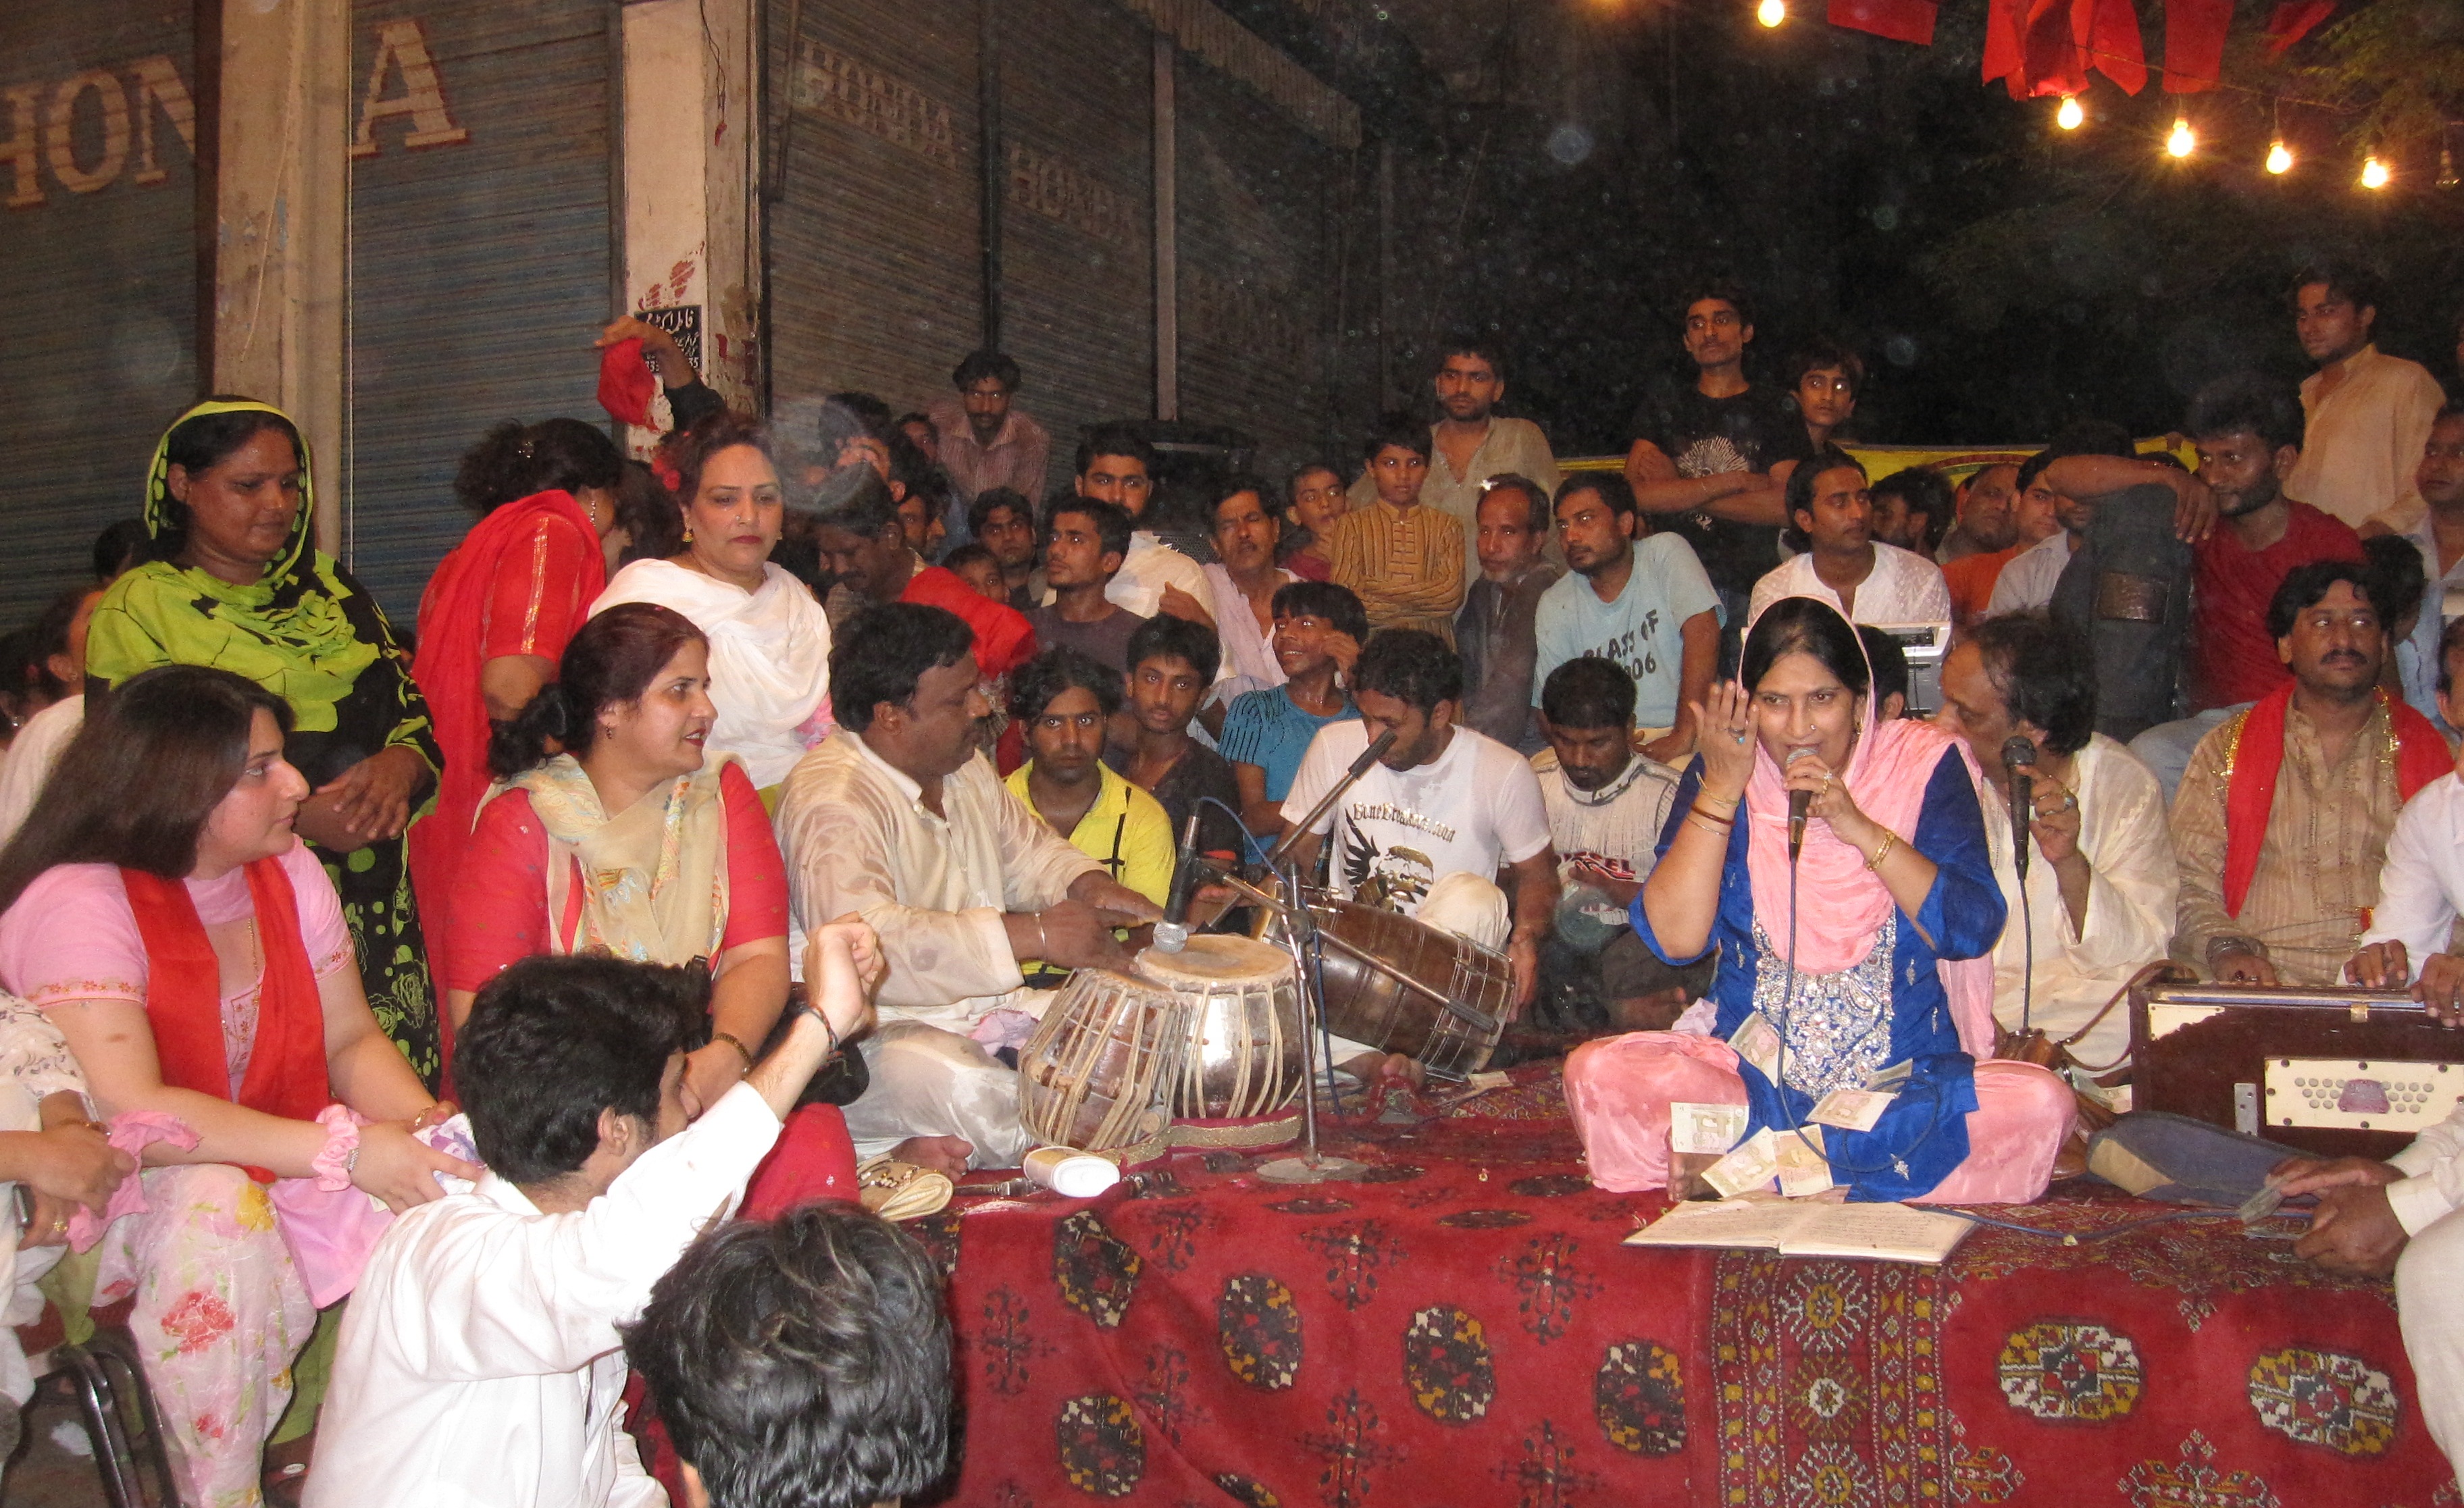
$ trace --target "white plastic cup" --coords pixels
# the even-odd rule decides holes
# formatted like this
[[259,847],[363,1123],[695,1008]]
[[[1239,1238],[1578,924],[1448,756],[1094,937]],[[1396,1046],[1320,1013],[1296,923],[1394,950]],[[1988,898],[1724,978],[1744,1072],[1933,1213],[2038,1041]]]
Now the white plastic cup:
[[1042,1147],[1028,1152],[1023,1160],[1023,1169],[1031,1182],[1069,1198],[1091,1198],[1104,1192],[1120,1181],[1119,1167],[1107,1159],[1065,1147]]

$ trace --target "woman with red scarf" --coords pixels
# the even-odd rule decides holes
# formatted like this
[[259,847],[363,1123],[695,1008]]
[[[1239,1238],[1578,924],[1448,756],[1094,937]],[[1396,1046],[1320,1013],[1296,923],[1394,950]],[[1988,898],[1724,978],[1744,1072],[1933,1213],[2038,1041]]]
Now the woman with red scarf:
[[[1668,1178],[1672,1104],[1743,1107],[1741,1144],[1770,1130],[1776,1145],[1809,1148],[1852,1199],[2023,1203],[2042,1192],[2074,1117],[2072,1092],[2046,1069],[1991,1059],[1992,951],[2007,908],[1991,869],[1973,768],[1958,739],[1927,723],[1876,717],[1871,668],[1857,632],[1829,603],[1791,597],[1770,606],[1745,640],[1739,682],[1719,686],[1696,714],[1701,752],[1680,785],[1656,867],[1630,910],[1638,934],[1664,962],[1681,967],[1720,950],[1711,991],[1668,1032],[1643,1032],[1584,1044],[1567,1062],[1567,1094],[1596,1184],[1620,1192],[1661,1188]],[[1795,794],[1804,793],[1802,821],[1791,820]]]
[[283,757],[289,704],[228,670],[176,665],[136,674],[102,698],[62,757],[79,778],[52,781],[0,861],[0,985],[38,1006],[67,1039],[117,1145],[140,1153],[144,1169],[114,1197],[104,1230],[69,1227],[73,1246],[101,1245],[97,1303],[135,1296],[132,1329],[192,1508],[224,1508],[259,1499],[259,1452],[291,1392],[290,1362],[310,1336],[316,1300],[333,1302],[331,1254],[369,1237],[369,1195],[397,1212],[440,1196],[436,1173],[475,1179],[479,1169],[413,1137],[445,1115],[369,1011],[336,888],[292,830],[309,784]]
[[441,561],[420,602],[415,677],[427,701],[445,760],[434,809],[409,831],[411,875],[426,926],[431,978],[449,976],[452,882],[490,778],[486,759],[491,724],[512,720],[556,674],[557,662],[607,579],[611,545],[620,543],[618,493],[627,470],[622,453],[605,432],[578,420],[557,418],[527,426],[511,421],[494,427],[460,463],[455,492],[480,518],[461,543]]

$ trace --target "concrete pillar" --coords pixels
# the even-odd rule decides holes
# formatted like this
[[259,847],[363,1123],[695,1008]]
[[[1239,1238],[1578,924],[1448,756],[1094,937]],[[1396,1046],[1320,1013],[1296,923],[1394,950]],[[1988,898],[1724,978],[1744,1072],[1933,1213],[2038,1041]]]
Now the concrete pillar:
[[212,389],[253,397],[281,407],[299,423],[319,470],[317,542],[330,553],[340,544],[345,249],[347,233],[346,147],[352,123],[350,0],[226,0],[222,8]]
[[[623,7],[622,277],[624,310],[668,327],[695,358],[704,380],[738,407],[757,407],[761,368],[758,344],[761,289],[757,162],[757,8],[754,0],[644,0]],[[637,449],[656,437],[642,431],[633,436]]]

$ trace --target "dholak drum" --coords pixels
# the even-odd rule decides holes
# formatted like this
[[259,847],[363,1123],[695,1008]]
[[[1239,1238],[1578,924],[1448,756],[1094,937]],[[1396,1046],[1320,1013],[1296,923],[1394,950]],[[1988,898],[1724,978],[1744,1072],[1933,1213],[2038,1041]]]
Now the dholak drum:
[[1170,990],[1102,969],[1076,970],[1047,1010],[1019,1056],[1022,1123],[1038,1141],[1135,1162],[1161,1152],[1171,1118],[1170,1099],[1186,1055],[1189,1007]]
[[1387,1051],[1405,1054],[1440,1075],[1463,1076],[1482,1069],[1501,1038],[1512,994],[1510,967],[1504,955],[1399,914],[1324,895],[1312,895],[1309,905],[1322,934],[1322,973],[1328,1026],[1333,1033]]
[[1150,948],[1139,954],[1134,967],[1150,981],[1174,992],[1190,1010],[1185,1055],[1171,1106],[1181,1120],[1237,1121],[1273,1114],[1289,1104],[1304,1079],[1302,1015],[1289,954],[1283,950],[1244,936],[1198,934],[1177,954]]

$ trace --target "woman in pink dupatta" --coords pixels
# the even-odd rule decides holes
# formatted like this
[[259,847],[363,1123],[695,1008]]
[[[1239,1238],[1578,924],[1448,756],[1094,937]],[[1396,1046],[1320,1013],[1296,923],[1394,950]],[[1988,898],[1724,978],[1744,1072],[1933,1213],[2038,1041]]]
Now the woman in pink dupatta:
[[409,831],[409,858],[415,893],[425,923],[432,977],[446,978],[451,881],[470,839],[480,799],[490,785],[486,755],[492,722],[511,720],[554,675],[564,647],[606,582],[607,543],[618,518],[616,492],[624,475],[624,456],[605,432],[578,420],[553,419],[528,426],[510,421],[493,429],[461,462],[454,490],[481,516],[463,541],[441,561],[420,602],[414,676],[426,697],[445,761],[434,808]]
[[[1664,961],[1681,966],[1721,950],[1712,990],[1669,1032],[1630,1034],[1579,1047],[1566,1068],[1568,1097],[1596,1184],[1621,1192],[1666,1186],[1671,1104],[1747,1105],[1748,1135],[1769,1126],[1790,1139],[1830,1091],[1891,1083],[1895,1096],[1870,1129],[1821,1127],[1832,1177],[1856,1199],[1962,1203],[2025,1202],[2041,1194],[2073,1119],[2071,1092],[2053,1074],[2027,1064],[1991,1060],[1991,952],[2005,924],[2005,904],[1991,868],[1973,766],[1958,740],[1924,722],[1876,720],[1869,665],[1855,630],[1828,604],[1799,597],[1772,605],[1747,637],[1739,682],[1720,686],[1696,712],[1701,753],[1680,785],[1658,864],[1630,912],[1639,935]],[[1790,798],[1799,790],[1810,798],[1800,858],[1790,863]]]

